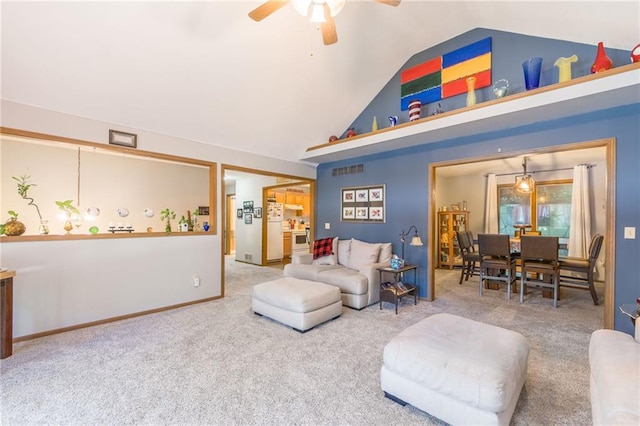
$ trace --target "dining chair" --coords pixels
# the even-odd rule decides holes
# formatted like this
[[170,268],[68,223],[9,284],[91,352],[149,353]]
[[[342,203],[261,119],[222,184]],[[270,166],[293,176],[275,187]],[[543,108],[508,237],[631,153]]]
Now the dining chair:
[[513,256],[510,249],[509,235],[493,234],[478,234],[478,250],[480,258],[480,269],[479,292],[483,296],[483,290],[486,280],[504,282],[507,286],[507,299],[510,300],[512,287],[516,279],[516,257]]
[[553,307],[557,307],[559,281],[559,266],[558,255],[559,241],[558,237],[544,236],[529,236],[525,235],[521,237],[521,267],[520,303],[524,302],[524,295],[527,286],[532,286],[553,289]]
[[[603,242],[604,237],[600,234],[595,234],[591,241],[589,251],[589,255],[587,258],[569,257],[559,257],[560,271],[560,286],[590,290],[591,296],[595,305],[599,305],[598,299],[594,285],[594,271],[596,264]],[[579,275],[567,275],[567,273],[574,273]]]
[[471,231],[460,231],[456,233],[462,257],[462,267],[459,284],[462,284],[463,276],[467,282],[469,277],[475,275],[479,275],[476,271],[476,264],[479,264],[480,260],[480,255],[475,249],[473,242],[473,235]]

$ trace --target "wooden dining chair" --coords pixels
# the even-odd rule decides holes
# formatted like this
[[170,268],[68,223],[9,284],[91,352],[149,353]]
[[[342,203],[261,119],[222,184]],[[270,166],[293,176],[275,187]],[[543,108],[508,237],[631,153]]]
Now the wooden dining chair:
[[516,257],[512,256],[510,249],[509,235],[493,234],[478,234],[478,244],[480,260],[480,269],[479,292],[482,296],[485,281],[489,280],[493,282],[504,282],[507,286],[507,299],[510,300],[512,288],[516,278]]
[[[596,264],[603,242],[604,237],[600,234],[596,234],[592,239],[589,250],[589,255],[587,258],[569,257],[559,257],[560,271],[560,286],[590,290],[591,296],[595,305],[599,305],[598,299],[594,285],[594,272]],[[574,275],[566,275],[569,273],[574,273]]]
[[557,307],[559,281],[559,270],[558,251],[559,241],[558,237],[542,236],[528,236],[525,234],[521,239],[521,267],[520,303],[524,302],[524,296],[527,286],[533,286],[543,288],[553,288],[553,307]]
[[469,277],[475,275],[479,275],[476,271],[476,265],[480,263],[480,254],[475,250],[473,242],[473,234],[469,231],[460,231],[456,233],[462,258],[462,268],[459,283],[461,285],[464,277],[467,282]]

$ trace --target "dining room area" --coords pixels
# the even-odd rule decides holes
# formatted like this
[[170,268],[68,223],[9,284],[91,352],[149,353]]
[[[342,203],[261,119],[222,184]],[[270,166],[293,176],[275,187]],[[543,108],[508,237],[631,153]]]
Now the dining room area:
[[445,281],[447,286],[459,286],[474,291],[477,298],[496,295],[512,303],[542,303],[552,309],[572,303],[588,304],[602,310],[607,292],[605,260],[607,228],[607,155],[605,146],[585,146],[563,151],[535,152],[504,158],[462,162],[435,167],[435,208],[433,232],[434,255],[432,259],[435,297]]

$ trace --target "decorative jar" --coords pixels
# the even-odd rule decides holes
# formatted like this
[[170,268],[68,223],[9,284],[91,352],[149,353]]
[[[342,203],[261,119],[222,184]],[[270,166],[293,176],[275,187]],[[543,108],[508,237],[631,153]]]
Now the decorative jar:
[[392,269],[397,269],[395,270],[401,269],[404,265],[404,260],[399,258],[392,258],[390,261],[390,265]]

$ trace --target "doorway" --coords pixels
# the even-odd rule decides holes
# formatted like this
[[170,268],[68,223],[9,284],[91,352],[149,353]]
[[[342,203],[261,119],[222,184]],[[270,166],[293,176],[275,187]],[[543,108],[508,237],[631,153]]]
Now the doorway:
[[[597,162],[592,172],[598,174],[597,178],[592,177],[593,182],[602,186],[595,197],[592,192],[593,208],[593,233],[602,233],[605,237],[605,246],[598,265],[598,270],[604,283],[604,328],[613,328],[614,306],[614,266],[615,254],[614,250],[615,226],[614,220],[615,196],[613,185],[615,181],[615,139],[605,139],[523,152],[518,152],[500,156],[483,157],[429,164],[429,193],[433,194],[428,222],[428,237],[432,254],[427,260],[429,275],[427,292],[431,301],[435,298],[436,270],[439,266],[440,248],[438,222],[439,210],[459,208],[464,204],[469,211],[469,229],[476,235],[484,231],[486,173],[502,174],[513,180],[513,176],[522,172],[522,158],[526,156],[539,162],[539,170],[560,169],[570,169],[566,172],[571,176],[571,170],[575,164]],[[545,180],[545,174],[541,172],[539,176],[541,180]]]
[[[268,266],[266,253],[267,249],[267,216],[270,199],[275,195],[271,193],[274,188],[284,190],[295,187],[296,191],[289,191],[293,194],[294,198],[287,198],[287,204],[299,194],[297,190],[301,187],[307,188],[305,194],[308,203],[305,215],[305,228],[309,226],[309,235],[313,236],[315,232],[315,179],[222,164],[221,169],[222,178],[221,187],[221,199],[224,204],[222,222],[222,227],[225,231],[225,238],[221,239],[222,266],[221,277],[223,296],[225,284],[225,259],[229,256],[233,256],[233,260],[260,266]],[[296,222],[299,226],[299,217]]]

